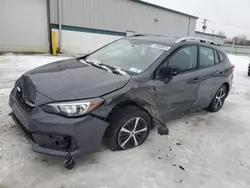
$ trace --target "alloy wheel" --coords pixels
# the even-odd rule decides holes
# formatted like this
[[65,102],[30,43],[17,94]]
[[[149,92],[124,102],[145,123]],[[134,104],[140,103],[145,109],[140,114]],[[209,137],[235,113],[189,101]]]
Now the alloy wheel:
[[215,107],[216,109],[221,108],[224,102],[226,95],[226,94],[223,88],[221,88],[218,92],[215,99]]
[[128,149],[136,147],[144,142],[147,136],[148,128],[146,121],[142,118],[140,117],[136,117],[127,121],[121,128],[118,134],[118,142],[119,146],[123,149]]

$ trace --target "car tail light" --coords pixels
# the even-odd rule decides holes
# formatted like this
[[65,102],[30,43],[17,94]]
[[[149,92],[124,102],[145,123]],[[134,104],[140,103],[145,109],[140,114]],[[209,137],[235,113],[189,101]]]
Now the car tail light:
[[235,65],[231,65],[230,70],[231,68],[231,72],[233,72],[235,68]]

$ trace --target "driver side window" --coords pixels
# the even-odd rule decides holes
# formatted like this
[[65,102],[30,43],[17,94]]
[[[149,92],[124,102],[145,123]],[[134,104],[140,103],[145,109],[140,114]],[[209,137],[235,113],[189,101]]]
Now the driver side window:
[[171,56],[168,61],[168,67],[179,67],[180,72],[185,72],[191,70],[196,69],[197,65],[197,55],[198,47],[196,46],[187,46],[180,49]]

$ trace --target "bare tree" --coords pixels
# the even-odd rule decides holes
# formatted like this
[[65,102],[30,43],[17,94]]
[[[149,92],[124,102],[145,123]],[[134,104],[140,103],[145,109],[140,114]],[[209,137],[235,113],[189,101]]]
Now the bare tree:
[[246,35],[245,35],[241,34],[243,35],[238,35],[234,37],[230,38],[232,37],[227,38],[224,42],[224,44],[225,44],[234,45],[232,44],[237,45],[246,46],[250,46],[250,40],[247,39]]
[[247,39],[246,35],[242,34],[240,35],[238,35],[234,37],[235,39],[235,44],[238,45],[245,45],[247,41]]
[[217,34],[218,35],[223,36],[227,36],[224,34],[226,33],[222,31],[218,31]]

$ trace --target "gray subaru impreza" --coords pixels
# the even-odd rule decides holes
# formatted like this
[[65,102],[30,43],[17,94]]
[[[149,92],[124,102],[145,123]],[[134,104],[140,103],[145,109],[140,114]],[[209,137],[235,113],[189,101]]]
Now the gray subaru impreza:
[[55,62],[36,68],[23,74],[16,82],[9,99],[9,104],[12,110],[11,116],[15,122],[30,142],[34,151],[46,154],[67,157],[63,165],[68,169],[72,169],[75,164],[74,156],[98,151],[103,141],[111,150],[124,150],[136,147],[144,143],[147,138],[152,127],[158,127],[158,133],[162,135],[168,134],[166,122],[188,111],[205,108],[213,112],[219,111],[222,107],[232,85],[234,66],[230,63],[226,54],[212,41],[204,39],[188,37],[178,39],[158,36],[137,35],[118,40],[109,44],[86,56]]

